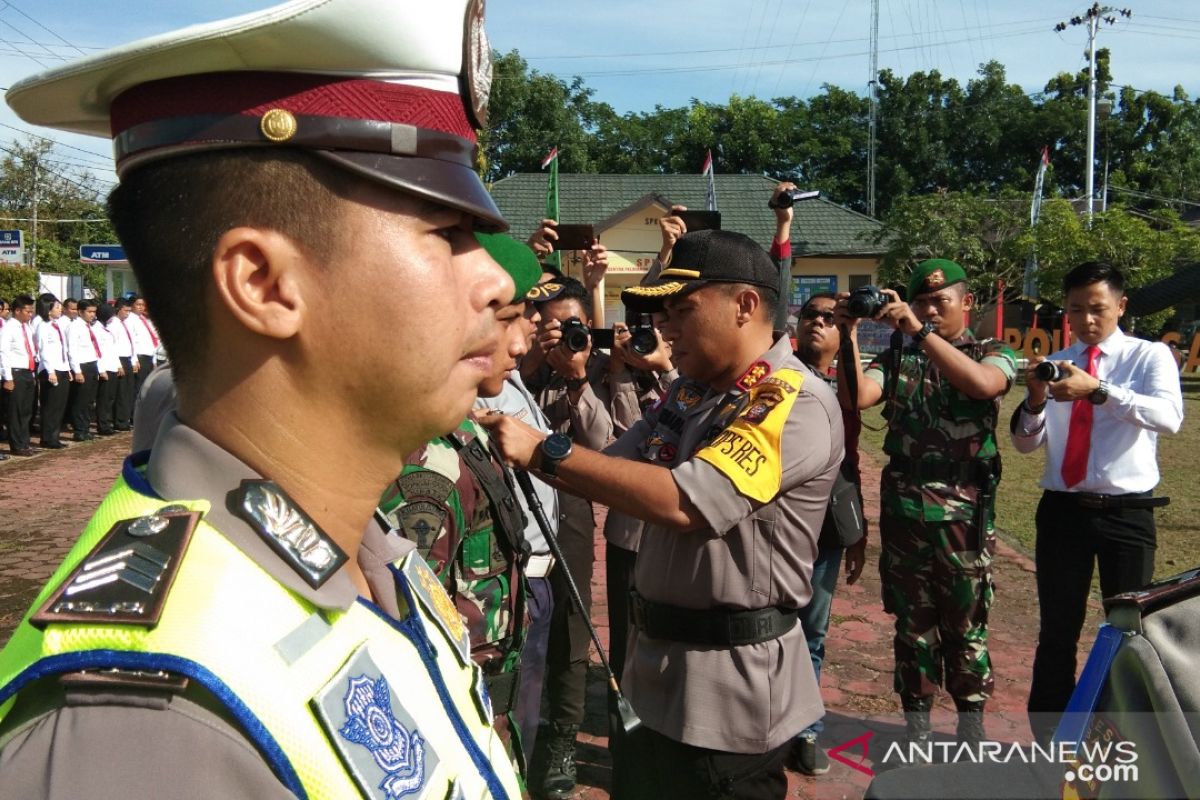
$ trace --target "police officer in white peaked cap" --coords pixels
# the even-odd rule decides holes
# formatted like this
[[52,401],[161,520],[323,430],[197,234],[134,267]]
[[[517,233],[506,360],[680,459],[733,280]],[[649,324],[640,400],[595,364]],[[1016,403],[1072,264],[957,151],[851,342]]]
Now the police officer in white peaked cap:
[[149,450],[135,454],[0,656],[0,798],[395,798],[519,797],[519,786],[495,732],[483,676],[470,664],[464,623],[424,562],[373,518],[380,492],[418,445],[454,428],[470,408],[500,335],[494,312],[513,300],[514,282],[477,244],[475,230],[504,230],[505,223],[473,169],[477,129],[484,125],[491,71],[481,0],[403,3],[392,0],[297,0],[259,12],[143,40],[22,81],[7,91],[7,102],[29,123],[113,138],[119,183],[108,200],[110,216],[172,357],[179,406],[163,420]]

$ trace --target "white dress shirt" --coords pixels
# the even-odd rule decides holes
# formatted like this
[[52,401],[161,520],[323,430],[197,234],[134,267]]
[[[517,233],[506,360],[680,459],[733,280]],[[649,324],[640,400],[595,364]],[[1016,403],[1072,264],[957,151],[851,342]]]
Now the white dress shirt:
[[156,342],[158,338],[158,331],[146,317],[131,313],[125,322],[133,338],[134,352],[139,355],[155,356],[158,349]]
[[67,357],[66,337],[56,323],[44,323],[38,327],[36,338],[38,346],[38,365],[39,371],[48,373],[57,371],[68,372],[70,368]]
[[115,339],[106,327],[97,320],[90,326],[99,346],[98,371],[115,374],[121,367],[117,353],[117,349]]
[[34,360],[36,365],[36,345],[29,325],[15,320],[9,320],[0,331],[0,374],[5,382],[13,380],[13,369],[29,369],[30,354],[34,353]]
[[98,359],[88,324],[82,317],[78,317],[70,323],[67,332],[68,358],[71,373],[81,373],[81,365],[98,361]]
[[[1069,489],[1061,477],[1061,470],[1073,402],[1049,399],[1043,412],[1031,415],[1023,402],[1012,440],[1018,452],[1029,453],[1045,443],[1048,455],[1040,486],[1046,490],[1109,494],[1139,493],[1152,490],[1159,482],[1156,447],[1158,433],[1176,433],[1182,425],[1183,411],[1179,370],[1166,344],[1128,337],[1118,329],[1098,345],[1097,378],[1109,382],[1109,397],[1105,403],[1095,406],[1086,478]],[[1049,361],[1070,361],[1082,369],[1087,370],[1086,344],[1079,342],[1048,357]]]
[[129,318],[123,321],[117,316],[113,316],[107,324],[107,329],[114,339],[117,358],[136,358],[136,354],[134,349],[132,332],[129,327]]

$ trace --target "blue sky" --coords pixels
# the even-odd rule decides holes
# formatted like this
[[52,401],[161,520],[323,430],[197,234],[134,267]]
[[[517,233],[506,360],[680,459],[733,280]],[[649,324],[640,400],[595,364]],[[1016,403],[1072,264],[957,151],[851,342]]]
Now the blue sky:
[[[869,0],[738,0],[580,1],[488,0],[488,29],[494,46],[503,51],[518,49],[534,69],[568,78],[580,74],[599,99],[624,112],[687,104],[691,98],[723,103],[732,93],[768,97],[815,94],[825,82],[864,93],[868,74]],[[932,68],[966,82],[981,62],[994,59],[1006,65],[1010,79],[1035,93],[1056,73],[1085,67],[1086,33],[1081,25],[1056,34],[1054,24],[1084,11],[1089,3],[1079,0],[880,0],[880,66],[903,74]],[[262,0],[16,0],[0,4],[0,87],[77,55],[181,27],[268,7]],[[1179,83],[1193,97],[1200,93],[1200,5],[1172,0],[1126,0],[1135,16],[1101,28],[1100,43],[1112,49],[1115,83],[1168,93]],[[62,165],[91,166],[105,181],[114,178],[105,165],[109,148],[105,141],[41,130],[61,143],[54,152]],[[5,143],[31,129],[4,107],[0,112],[0,135]]]

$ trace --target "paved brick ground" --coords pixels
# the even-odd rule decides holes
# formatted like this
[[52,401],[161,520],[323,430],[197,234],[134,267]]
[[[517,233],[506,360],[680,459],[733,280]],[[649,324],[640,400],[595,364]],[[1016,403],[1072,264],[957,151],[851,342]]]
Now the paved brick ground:
[[[105,440],[75,445],[64,451],[42,453],[34,458],[0,462],[0,642],[5,641],[44,580],[51,574],[115,476],[129,445],[128,433]],[[832,746],[870,729],[879,732],[894,728],[898,705],[891,688],[891,617],[882,612],[877,570],[878,540],[873,525],[867,567],[856,586],[839,585],[833,606],[833,620],[827,643],[828,654],[822,677],[822,693],[827,709],[826,744]],[[1002,542],[996,562],[996,599],[991,618],[992,653],[998,685],[987,716],[988,736],[1002,741],[1028,737],[1023,711],[1029,680],[1038,619],[1033,564],[1028,557]],[[580,739],[579,797],[583,800],[606,798],[610,779],[604,678],[596,661],[589,687],[588,713]],[[789,796],[804,798],[860,797],[870,777],[836,761],[828,775],[814,780],[789,772]],[[603,538],[596,533],[597,564],[592,585],[596,624],[606,646],[608,633],[603,560]],[[870,455],[864,455],[865,494],[869,520],[878,518],[878,467]],[[953,705],[945,696],[939,697],[935,722],[942,731],[953,731]],[[1093,603],[1083,641],[1090,642],[1100,619],[1099,603]]]

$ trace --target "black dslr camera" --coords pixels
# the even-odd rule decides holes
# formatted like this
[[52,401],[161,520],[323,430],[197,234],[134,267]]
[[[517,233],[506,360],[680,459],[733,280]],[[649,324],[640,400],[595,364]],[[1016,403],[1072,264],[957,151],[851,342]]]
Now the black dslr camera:
[[852,291],[847,300],[847,313],[853,318],[873,318],[886,304],[890,303],[890,298],[877,287],[870,285],[866,285]]
[[820,197],[820,190],[809,190],[789,189],[782,192],[775,198],[768,201],[768,207],[781,209],[790,208],[798,201],[812,200]]
[[658,347],[658,337],[648,314],[638,314],[635,319],[630,319],[627,323],[631,336],[629,347],[632,352],[643,357],[653,353]]
[[1040,380],[1047,382],[1056,382],[1066,377],[1066,372],[1059,364],[1049,361],[1045,361],[1040,363],[1035,367],[1034,374]]
[[582,352],[588,348],[591,335],[590,328],[577,317],[571,317],[564,321],[561,326],[562,337],[561,344],[572,352]]

